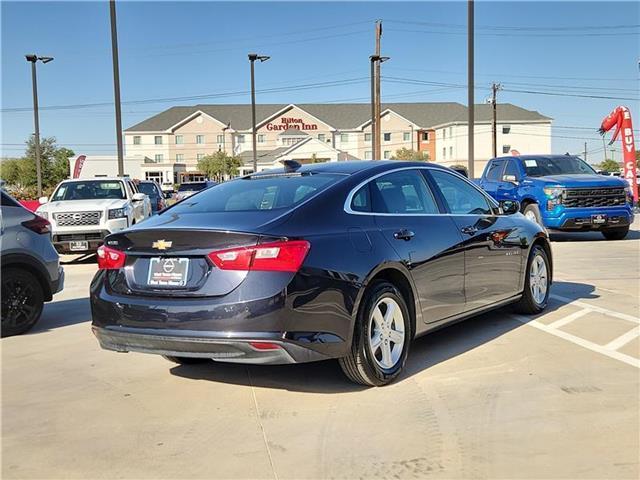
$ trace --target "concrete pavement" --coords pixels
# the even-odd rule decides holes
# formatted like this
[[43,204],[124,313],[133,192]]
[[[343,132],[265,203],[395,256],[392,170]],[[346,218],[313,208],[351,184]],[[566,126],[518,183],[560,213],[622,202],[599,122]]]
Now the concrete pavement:
[[626,241],[605,242],[599,234],[554,236],[555,282],[551,306],[543,316],[523,319],[503,309],[462,323],[417,340],[412,346],[405,374],[393,386],[368,390],[347,382],[336,362],[274,367],[216,364],[176,366],[157,356],[101,351],[90,331],[87,292],[95,267],[92,263],[66,265],[66,289],[46,306],[42,319],[30,334],[2,340],[2,478],[593,478],[639,478],[639,371],[640,344],[638,339],[640,227],[639,223]]

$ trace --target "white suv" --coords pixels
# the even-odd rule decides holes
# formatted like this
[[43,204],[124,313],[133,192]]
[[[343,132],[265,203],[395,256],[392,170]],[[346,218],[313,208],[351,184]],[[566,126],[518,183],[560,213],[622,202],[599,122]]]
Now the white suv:
[[58,185],[50,199],[43,196],[40,200],[41,205],[35,213],[51,221],[52,241],[58,253],[87,253],[96,251],[106,235],[117,232],[142,221],[151,215],[151,203],[147,195],[140,193],[132,179],[126,178],[99,178],[87,180],[65,180]]

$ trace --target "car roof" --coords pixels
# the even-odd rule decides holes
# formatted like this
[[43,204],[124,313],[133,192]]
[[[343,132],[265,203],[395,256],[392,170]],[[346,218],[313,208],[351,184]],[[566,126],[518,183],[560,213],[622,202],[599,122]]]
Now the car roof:
[[62,183],[82,182],[87,181],[119,181],[126,180],[133,181],[133,179],[128,177],[93,177],[95,178],[75,179],[66,179],[61,182]]
[[[356,160],[354,161],[348,161],[328,162],[312,164],[306,164],[295,170],[298,173],[304,172],[315,173],[332,173],[336,174],[349,175],[373,169],[383,170],[406,167],[422,167],[426,165],[440,169],[449,170],[444,166],[429,162],[419,161],[377,160]],[[280,172],[285,167],[277,167],[272,169],[263,171],[256,174],[250,175],[256,177],[262,175],[268,175]]]
[[532,159],[555,159],[572,158],[576,158],[578,155],[554,154],[531,154],[529,155],[512,155],[497,157],[493,160],[502,160],[515,158],[523,160]]

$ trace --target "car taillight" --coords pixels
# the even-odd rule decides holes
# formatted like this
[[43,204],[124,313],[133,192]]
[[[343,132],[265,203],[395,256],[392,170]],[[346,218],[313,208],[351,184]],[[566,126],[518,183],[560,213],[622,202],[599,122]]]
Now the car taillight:
[[310,248],[310,243],[306,241],[282,241],[253,246],[222,250],[211,252],[208,256],[215,265],[222,270],[274,271],[291,272],[297,272],[302,264]]
[[123,268],[125,264],[126,257],[125,253],[111,248],[103,245],[97,249],[98,268],[102,270],[117,269]]
[[44,234],[51,233],[50,222],[46,219],[36,215],[33,219],[26,221],[22,222],[22,226],[30,230],[39,234]]

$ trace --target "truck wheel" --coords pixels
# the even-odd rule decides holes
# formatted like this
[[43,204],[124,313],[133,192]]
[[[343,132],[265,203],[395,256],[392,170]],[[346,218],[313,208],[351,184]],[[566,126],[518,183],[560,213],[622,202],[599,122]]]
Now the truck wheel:
[[611,228],[605,229],[601,232],[605,238],[605,239],[610,240],[621,240],[625,238],[629,231],[629,226],[624,227],[616,228]]
[[1,336],[6,337],[25,333],[37,323],[43,309],[44,301],[44,294],[40,283],[36,277],[28,271],[14,268],[7,268],[2,271],[1,291],[2,295],[1,310],[2,315],[1,326]]
[[523,211],[523,215],[528,219],[542,226],[541,214],[538,205],[534,203],[531,203],[526,205]]

